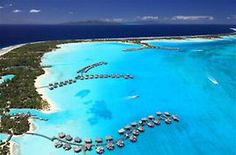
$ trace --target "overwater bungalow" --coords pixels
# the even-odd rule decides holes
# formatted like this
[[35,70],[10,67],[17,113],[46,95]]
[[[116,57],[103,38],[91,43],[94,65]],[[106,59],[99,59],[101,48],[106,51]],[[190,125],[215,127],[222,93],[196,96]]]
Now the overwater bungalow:
[[61,132],[58,134],[59,139],[60,138],[64,138],[66,136],[65,133]]
[[86,142],[84,143],[91,144],[92,143],[92,139],[88,138],[87,137],[84,141]]
[[62,143],[57,141],[57,142],[54,143],[55,148],[60,148],[64,145]]
[[49,87],[50,91],[51,90],[55,89],[53,87]]
[[148,122],[147,125],[150,127],[154,127],[154,124],[152,122]]
[[103,141],[103,139],[98,137],[98,138],[95,139],[95,142],[98,143],[102,143]]
[[129,133],[125,133],[124,137],[125,136],[127,138],[131,137],[130,136],[130,134]]
[[165,120],[166,125],[167,124],[171,124],[171,120],[168,118],[166,119]]
[[177,116],[173,115],[171,116],[173,117],[171,117],[174,121],[179,122],[179,118]]
[[170,116],[170,113],[168,112],[164,112],[164,115],[168,117]]
[[127,125],[123,128],[126,130],[131,130],[132,127],[129,125]]
[[76,143],[81,143],[82,141],[80,137],[75,137],[74,140]]
[[92,148],[91,144],[85,144],[84,146],[84,150],[87,151],[88,149],[88,151],[92,150]]
[[124,147],[124,141],[122,140],[118,140],[116,144],[117,144],[118,147]]
[[105,153],[104,152],[104,148],[100,146],[96,148],[96,152],[99,154]]
[[137,141],[137,137],[133,135],[129,137],[129,140],[132,142],[136,142]]
[[153,115],[149,115],[148,117],[151,121],[152,120],[155,118]]
[[141,119],[139,122],[139,125],[144,126],[144,123]]
[[107,142],[109,142],[113,140],[113,137],[111,136],[106,136],[105,138]]
[[163,114],[160,112],[156,112],[157,117],[158,116],[161,116]]
[[118,130],[119,135],[120,134],[124,134],[125,133],[125,129],[122,128]]
[[112,142],[108,142],[106,145],[106,148],[109,150],[113,150],[114,148],[114,144]]
[[137,122],[132,122],[131,125],[132,127],[136,127],[137,126]]
[[76,76],[75,79],[78,79],[76,80],[80,79],[80,76]]
[[67,151],[71,149],[71,145],[67,143],[65,143],[63,147],[63,149]]
[[70,135],[66,135],[65,138],[67,141],[72,141],[73,139]]
[[148,119],[144,117],[144,118],[141,119],[142,122],[147,122]]
[[156,119],[154,119],[152,120],[155,125],[160,125],[160,121]]
[[80,148],[82,147],[76,146],[74,147],[73,148],[74,152],[77,153],[81,152],[82,149]]
[[139,131],[137,130],[133,130],[132,134],[135,136],[138,136],[139,135]]

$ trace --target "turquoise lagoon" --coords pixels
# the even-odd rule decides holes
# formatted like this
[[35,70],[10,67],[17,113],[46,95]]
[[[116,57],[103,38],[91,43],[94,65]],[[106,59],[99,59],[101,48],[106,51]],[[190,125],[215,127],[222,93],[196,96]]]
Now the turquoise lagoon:
[[[73,136],[88,137],[92,138],[110,136],[118,137],[117,130],[133,121],[137,121],[141,118],[150,114],[155,114],[156,111],[167,111],[176,114],[180,117],[181,121],[170,125],[163,124],[152,129],[148,129],[138,137],[138,141],[134,144],[130,142],[126,141],[126,146],[122,149],[117,148],[113,151],[105,151],[105,154],[116,155],[126,155],[130,154],[141,155],[154,155],[158,154],[167,155],[196,155],[200,154],[209,155],[234,155],[236,152],[235,148],[236,144],[236,101],[236,36],[227,36],[223,38],[211,40],[203,39],[161,40],[148,40],[150,44],[162,46],[175,47],[179,48],[179,51],[159,49],[147,49],[130,52],[124,52],[123,50],[129,48],[136,48],[141,45],[135,44],[127,44],[119,42],[96,42],[74,43],[59,45],[60,48],[52,52],[45,54],[42,59],[42,65],[52,65],[53,67],[48,69],[49,74],[43,75],[39,78],[41,84],[46,85],[51,82],[60,81],[74,77],[77,75],[76,71],[84,66],[101,61],[105,61],[109,64],[92,69],[89,73],[129,73],[135,76],[134,80],[114,79],[102,79],[79,81],[75,84],[56,89],[52,91],[45,89],[44,93],[49,99],[55,103],[59,110],[54,113],[48,114],[35,110],[24,109],[24,110],[13,109],[12,112],[29,111],[41,117],[48,118],[47,122],[35,120],[37,128],[35,132],[53,137],[62,131]],[[28,135],[21,137],[16,137],[12,140],[20,144],[21,155],[69,155],[74,154],[72,150],[67,152],[62,149],[56,150],[52,143],[46,139]],[[141,96],[135,99],[129,97],[135,95]],[[97,154],[93,151],[87,154]]]

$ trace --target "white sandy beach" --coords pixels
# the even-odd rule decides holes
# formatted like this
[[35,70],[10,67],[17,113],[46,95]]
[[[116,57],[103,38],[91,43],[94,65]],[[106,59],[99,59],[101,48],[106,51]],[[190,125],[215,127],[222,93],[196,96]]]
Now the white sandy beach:
[[[20,145],[17,143],[11,140],[10,143],[10,155],[20,155]],[[37,128],[32,119],[29,119],[30,124],[30,128],[28,132],[34,132]],[[14,136],[15,138],[19,138],[25,135],[21,135],[19,136]]]
[[[46,109],[41,110],[41,112],[46,113],[53,113],[58,111],[58,107],[56,107],[56,104],[46,96],[46,94],[45,89],[47,88],[42,88],[40,89],[36,89],[39,94],[42,94],[42,99],[47,101],[49,105],[48,105],[49,107],[44,108]],[[37,88],[42,86],[42,84],[40,82],[42,76],[50,74],[48,69],[46,68],[44,68],[45,73],[44,74],[39,76],[35,81],[35,87]]]
[[12,50],[13,50],[22,46],[26,44],[17,44],[19,45],[15,45],[4,48],[0,49],[0,56],[1,56],[11,51]]

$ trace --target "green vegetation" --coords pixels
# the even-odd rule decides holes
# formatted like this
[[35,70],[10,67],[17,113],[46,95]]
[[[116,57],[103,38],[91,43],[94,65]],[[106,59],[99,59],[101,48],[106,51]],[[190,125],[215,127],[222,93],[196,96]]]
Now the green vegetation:
[[30,124],[28,120],[29,117],[27,116],[15,116],[7,115],[3,115],[1,119],[1,122],[0,133],[6,133],[10,135],[12,134],[16,135],[20,135],[28,131],[30,127]]
[[25,45],[10,52],[4,55],[0,59],[0,76],[9,74],[13,74],[16,76],[11,80],[9,80],[1,84],[0,85],[0,90],[1,94],[0,99],[0,108],[6,108],[6,103],[10,103],[10,108],[28,108],[43,109],[42,105],[42,100],[40,94],[38,94],[34,86],[35,79],[40,75],[44,73],[42,67],[40,66],[41,58],[43,54],[56,48],[56,45],[61,42],[54,41],[50,41],[52,42],[38,43]]

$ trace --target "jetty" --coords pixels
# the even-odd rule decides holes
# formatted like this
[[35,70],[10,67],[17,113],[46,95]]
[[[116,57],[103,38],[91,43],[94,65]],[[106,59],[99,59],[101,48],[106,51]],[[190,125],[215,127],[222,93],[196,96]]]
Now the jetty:
[[180,48],[161,46],[157,46],[149,44],[145,42],[143,42],[139,40],[131,40],[126,42],[131,43],[133,43],[141,45],[141,47],[135,48],[130,48],[122,50],[128,52],[141,50],[146,49],[157,49],[170,50],[179,51],[180,49]]
[[88,138],[82,140],[80,137],[73,137],[70,135],[63,132],[59,132],[57,136],[49,137],[41,134],[28,132],[25,134],[41,137],[53,142],[55,148],[58,149],[62,148],[66,151],[73,150],[74,153],[78,153],[82,152],[85,154],[89,151],[95,150],[97,154],[102,154],[107,150],[111,151],[115,149],[115,145],[119,148],[123,148],[125,145],[125,141],[129,140],[129,141],[133,143],[137,142],[138,138],[141,134],[142,133],[144,133],[145,128],[153,128],[160,125],[162,121],[163,122],[168,125],[172,123],[169,122],[179,122],[180,120],[178,116],[174,114],[174,115],[168,112],[156,112],[156,115],[148,115],[148,117],[144,117],[140,119],[136,122],[136,121],[132,122],[117,130],[119,137],[120,138],[115,139],[111,136],[109,135],[104,138],[100,137],[98,137],[94,140],[88,137]]
[[41,86],[36,89],[38,89],[47,88],[51,90],[57,89],[58,88],[63,87],[67,85],[70,85],[79,81],[85,80],[98,79],[109,79],[107,78],[114,79],[126,79],[126,80],[130,79],[134,79],[134,76],[130,74],[121,74],[117,73],[109,74],[87,74],[88,71],[96,67],[103,65],[107,65],[108,63],[104,61],[102,61],[97,63],[96,63],[86,66],[81,69],[80,69],[76,72],[80,74],[75,77],[70,79],[67,79],[62,81],[51,83],[45,86]]
[[81,74],[86,73],[90,70],[96,67],[104,65],[107,65],[108,63],[104,61],[102,61],[97,63],[91,64],[89,65],[84,67],[76,72],[79,73],[83,73]]

